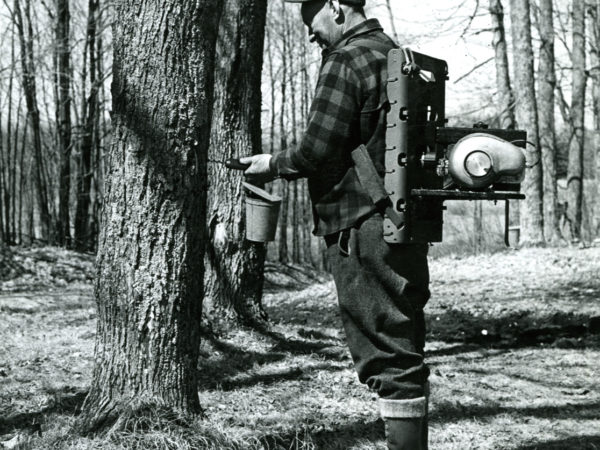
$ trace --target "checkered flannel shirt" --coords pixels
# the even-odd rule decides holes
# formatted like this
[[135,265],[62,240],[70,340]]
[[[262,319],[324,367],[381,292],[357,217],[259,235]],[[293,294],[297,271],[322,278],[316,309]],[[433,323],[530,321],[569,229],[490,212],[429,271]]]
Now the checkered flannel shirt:
[[373,214],[375,207],[369,196],[361,187],[352,164],[351,152],[361,144],[365,144],[379,173],[383,176],[384,167],[387,63],[387,52],[396,46],[391,39],[385,35],[378,21],[370,18],[346,32],[341,40],[323,52],[323,60],[305,134],[299,145],[274,155],[271,161],[271,168],[281,177],[290,180],[302,177],[308,177],[309,192],[313,206],[314,235],[327,235],[353,226],[363,218]]

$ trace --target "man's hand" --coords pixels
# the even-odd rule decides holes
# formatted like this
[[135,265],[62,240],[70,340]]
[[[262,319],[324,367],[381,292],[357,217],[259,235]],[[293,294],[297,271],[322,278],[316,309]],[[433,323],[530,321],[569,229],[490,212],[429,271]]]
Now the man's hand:
[[242,157],[240,158],[240,162],[244,164],[251,164],[249,168],[245,170],[244,174],[247,178],[247,179],[255,184],[259,183],[260,184],[266,183],[271,181],[277,176],[271,171],[270,162],[272,155],[268,154],[259,154],[254,156]]

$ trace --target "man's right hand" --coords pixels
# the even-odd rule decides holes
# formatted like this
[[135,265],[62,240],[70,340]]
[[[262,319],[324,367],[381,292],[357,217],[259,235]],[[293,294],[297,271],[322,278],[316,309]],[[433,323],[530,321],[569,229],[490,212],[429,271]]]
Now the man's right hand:
[[268,154],[260,154],[256,155],[239,158],[242,164],[252,164],[245,170],[244,174],[248,180],[256,184],[261,184],[269,182],[276,178],[276,174],[271,170],[270,163],[272,155]]

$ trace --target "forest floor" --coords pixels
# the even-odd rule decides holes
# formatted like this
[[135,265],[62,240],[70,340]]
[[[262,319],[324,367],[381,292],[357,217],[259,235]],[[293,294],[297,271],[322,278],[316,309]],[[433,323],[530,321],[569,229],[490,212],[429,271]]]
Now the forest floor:
[[[160,426],[140,422],[93,437],[80,437],[71,431],[91,378],[96,315],[92,294],[93,256],[51,248],[17,250],[15,258],[26,272],[0,284],[0,440],[2,448],[45,449],[328,449],[385,449],[383,423],[378,419],[376,397],[357,381],[345,343],[337,310],[335,290],[329,277],[296,267],[268,266],[265,305],[273,325],[270,332],[243,330],[202,342],[200,398],[206,414],[187,429],[159,420]],[[427,360],[431,368],[430,443],[431,449],[600,449],[600,248],[552,248],[511,251],[470,257],[442,257],[431,261],[432,297],[427,307],[428,330]]]

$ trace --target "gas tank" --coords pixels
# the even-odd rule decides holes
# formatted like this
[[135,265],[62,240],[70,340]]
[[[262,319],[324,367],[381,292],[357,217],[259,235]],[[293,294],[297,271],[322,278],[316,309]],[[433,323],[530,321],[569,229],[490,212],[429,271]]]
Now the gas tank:
[[488,187],[495,183],[518,184],[524,179],[526,160],[523,149],[495,136],[484,133],[472,133],[459,140],[449,152],[448,157],[448,170],[454,182],[461,187],[472,189],[480,189]]

